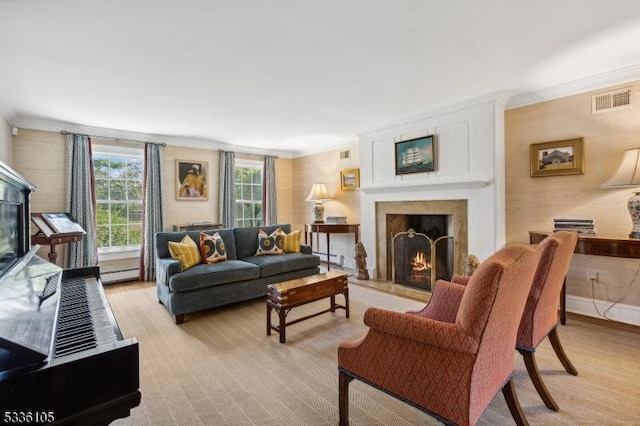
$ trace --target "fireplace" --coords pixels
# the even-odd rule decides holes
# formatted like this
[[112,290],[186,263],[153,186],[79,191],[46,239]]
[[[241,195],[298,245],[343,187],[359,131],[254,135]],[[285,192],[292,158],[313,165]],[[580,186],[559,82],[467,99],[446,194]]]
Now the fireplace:
[[[437,279],[450,279],[453,274],[453,237],[448,235],[438,235],[435,239],[424,233],[418,232],[411,228],[406,232],[400,232],[394,235],[390,244],[392,265],[392,279],[394,283],[408,286],[424,290],[431,291],[433,285]],[[435,220],[446,221],[446,216],[434,216]]]
[[[435,271],[427,282],[419,285],[405,284],[430,292],[432,282],[440,278],[448,279],[455,273],[463,274],[464,268],[464,261],[468,252],[467,211],[467,200],[426,200],[424,201],[392,201],[376,202],[376,264],[375,277],[387,280],[394,281],[394,267],[392,255],[392,248],[394,237],[399,234],[413,229],[415,233],[425,234],[435,245],[435,253],[438,258],[436,262]],[[428,246],[432,244],[427,240]]]

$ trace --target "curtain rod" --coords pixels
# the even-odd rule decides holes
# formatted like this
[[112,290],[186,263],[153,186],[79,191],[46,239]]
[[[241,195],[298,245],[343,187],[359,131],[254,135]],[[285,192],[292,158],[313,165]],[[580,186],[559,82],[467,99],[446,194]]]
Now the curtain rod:
[[235,154],[260,157],[272,157],[276,159],[277,159],[281,158],[277,155],[260,154],[252,153],[247,153],[243,152],[233,151],[226,149],[219,149],[219,151],[224,152],[231,152]]
[[69,132],[65,130],[61,130],[59,134],[65,135],[72,134],[80,136],[85,136],[111,140],[119,142],[129,142],[145,144],[150,143],[148,144],[160,145],[164,147],[166,147],[166,143],[149,142],[145,142],[127,139],[117,138],[102,136],[92,136],[88,134],[77,133],[73,132]]

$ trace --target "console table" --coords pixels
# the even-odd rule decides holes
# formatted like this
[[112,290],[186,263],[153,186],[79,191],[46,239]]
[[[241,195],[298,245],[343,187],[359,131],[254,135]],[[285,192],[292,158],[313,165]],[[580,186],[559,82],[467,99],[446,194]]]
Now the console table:
[[[591,255],[627,258],[635,258],[640,259],[640,239],[633,239],[626,236],[604,234],[600,235],[579,234],[579,236],[574,253]],[[563,325],[566,323],[566,278],[565,283],[562,287],[560,305],[560,320]],[[530,243],[537,244],[552,233],[550,232],[529,231],[530,239]]]
[[[330,243],[330,234],[336,234],[353,233],[355,236],[355,244],[357,244],[359,240],[359,224],[336,224],[319,223],[315,224],[305,224],[305,244],[313,246],[313,233],[322,233],[326,234],[327,258],[327,270],[330,270],[330,255],[329,251]],[[319,235],[318,237],[318,250],[319,248]]]
[[187,224],[173,225],[173,232],[196,231],[201,231],[219,229],[224,228],[224,224],[213,223],[205,222],[198,223],[193,223]]

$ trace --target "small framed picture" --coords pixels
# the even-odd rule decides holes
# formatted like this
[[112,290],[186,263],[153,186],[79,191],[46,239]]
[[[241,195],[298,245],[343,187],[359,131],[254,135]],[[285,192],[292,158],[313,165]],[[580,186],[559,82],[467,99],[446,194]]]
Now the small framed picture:
[[564,140],[532,144],[530,146],[530,176],[535,177],[584,174],[583,138],[577,138]]
[[176,184],[177,188],[176,197],[177,200],[208,200],[207,176],[208,170],[208,162],[198,161],[176,160]]
[[435,171],[435,135],[431,135],[395,143],[395,167],[396,175]]
[[354,168],[352,169],[345,169],[340,171],[340,175],[341,189],[343,191],[353,191],[359,188],[359,168]]

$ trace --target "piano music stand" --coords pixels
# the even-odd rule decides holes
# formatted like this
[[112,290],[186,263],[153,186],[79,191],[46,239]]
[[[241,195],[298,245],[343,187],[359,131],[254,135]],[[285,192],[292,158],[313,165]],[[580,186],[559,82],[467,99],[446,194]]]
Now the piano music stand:
[[[35,234],[31,235],[31,244],[50,245],[50,251],[48,254],[48,260],[56,265],[57,257],[55,246],[61,244],[80,241],[86,233],[82,227],[66,213],[31,213],[31,221],[38,227],[39,231]],[[56,221],[50,219],[55,215]]]

